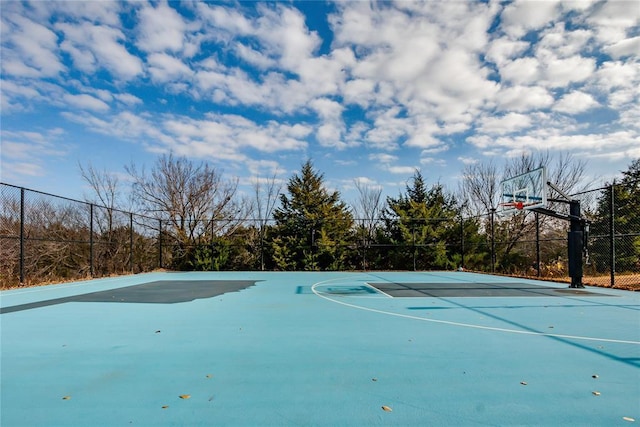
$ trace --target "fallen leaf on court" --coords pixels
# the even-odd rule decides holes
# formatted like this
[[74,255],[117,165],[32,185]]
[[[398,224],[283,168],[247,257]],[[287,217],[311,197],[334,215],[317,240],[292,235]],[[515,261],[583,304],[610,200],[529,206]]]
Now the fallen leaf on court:
[[597,391],[593,391],[592,394],[595,396],[600,396],[601,393]]
[[387,412],[391,412],[392,410],[393,409],[387,406],[382,406],[382,409]]
[[523,381],[521,381],[520,384],[523,385],[528,385],[527,382]]
[[630,417],[623,417],[623,420],[630,422],[635,422],[635,419]]
[[182,399],[189,399],[191,396],[188,394],[185,394],[178,396]]
[[65,396],[61,399],[66,400],[70,400],[71,398],[71,396]]

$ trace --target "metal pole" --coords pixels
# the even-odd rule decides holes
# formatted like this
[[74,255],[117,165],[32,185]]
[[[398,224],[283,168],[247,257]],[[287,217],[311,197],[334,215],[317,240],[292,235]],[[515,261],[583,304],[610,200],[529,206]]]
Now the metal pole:
[[541,270],[540,241],[540,230],[539,213],[535,211],[534,216],[535,214],[536,234],[536,263],[537,277],[541,277]]
[[495,249],[495,236],[494,217],[496,209],[492,207],[490,216],[491,222],[491,272],[494,273],[495,271],[496,258]]
[[460,231],[461,251],[461,263],[460,268],[464,269],[465,262],[464,259],[465,248],[464,247],[464,220],[462,216],[460,218]]
[[362,242],[363,246],[363,263],[362,267],[363,271],[366,271],[367,269],[366,257],[367,245],[369,241],[369,234],[370,230],[367,228],[365,219],[362,220],[363,240]]
[[609,219],[609,241],[610,245],[609,250],[610,276],[610,286],[613,288],[615,285],[616,253],[615,246],[615,179],[610,188],[610,196]]
[[568,234],[568,254],[569,274],[571,278],[571,283],[570,288],[583,288],[582,280],[583,272],[583,254],[585,245],[584,238],[584,224],[581,218],[581,210],[580,201],[576,200],[570,200],[570,230]]
[[130,270],[132,274],[134,271],[134,264],[133,243],[134,238],[133,227],[133,213],[129,212],[130,226],[130,243],[129,247],[130,251]]
[[415,232],[415,224],[412,223],[412,240],[413,264],[413,271],[416,271],[416,251]]
[[20,282],[21,286],[25,281],[24,268],[24,264],[25,252],[24,248],[25,232],[24,222],[25,210],[25,189],[20,187],[20,251],[19,268]]
[[215,270],[214,253],[215,249],[214,238],[214,224],[213,220],[210,221],[211,235],[211,240],[210,244],[211,250],[211,261],[210,270],[213,271]]
[[159,226],[158,247],[158,254],[159,268],[161,269],[163,265],[162,252],[162,219],[159,219]]
[[93,240],[94,234],[94,205],[90,203],[90,234],[89,238],[90,248],[90,277],[94,278],[94,238]]

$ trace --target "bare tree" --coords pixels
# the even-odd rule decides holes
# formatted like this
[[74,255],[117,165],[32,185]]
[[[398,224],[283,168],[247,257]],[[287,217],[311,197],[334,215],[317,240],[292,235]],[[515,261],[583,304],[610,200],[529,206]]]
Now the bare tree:
[[[570,194],[580,191],[586,166],[585,162],[577,160],[569,153],[559,155],[554,162],[552,156],[547,152],[526,153],[508,160],[503,166],[501,170],[492,162],[469,165],[464,169],[460,192],[462,200],[466,201],[467,213],[473,215],[483,215],[497,212],[498,205],[500,200],[500,182],[505,179],[544,167],[547,172],[547,181],[553,183],[566,194]],[[524,211],[506,216],[487,216],[485,223],[486,231],[492,226],[490,217],[494,218],[495,229],[500,235],[503,256],[508,256],[517,244],[525,238],[530,237],[535,233],[537,222],[546,233],[555,237],[560,236],[565,225],[563,221],[543,215],[539,215],[536,221],[536,215],[530,211]],[[553,210],[561,211],[567,208],[565,204],[553,202],[549,202],[548,207]]]
[[184,157],[176,158],[171,154],[159,157],[150,172],[139,170],[134,164],[124,167],[133,179],[132,193],[142,212],[165,221],[173,237],[181,244],[191,245],[197,243],[205,236],[230,233],[241,224],[245,208],[244,203],[236,201],[237,180],[226,181],[219,172],[203,162],[196,164]]
[[463,201],[463,205],[468,215],[481,215],[492,211],[496,209],[499,202],[499,185],[501,177],[497,167],[492,160],[487,163],[477,163],[466,165],[463,171],[463,175],[460,192],[461,194],[460,200]]
[[85,197],[88,202],[100,205],[112,209],[118,207],[119,201],[119,181],[116,175],[109,173],[105,170],[100,171],[95,169],[90,163],[85,166],[79,164],[81,176],[89,185],[93,191],[93,196]]
[[380,214],[383,206],[382,201],[382,187],[371,185],[366,183],[360,179],[354,179],[354,184],[358,192],[358,198],[355,205],[353,206],[356,219],[362,219],[365,223],[368,230],[373,225]]
[[267,226],[269,221],[272,217],[275,206],[279,199],[283,183],[277,177],[277,173],[267,178],[256,177],[254,181],[254,197],[252,209],[254,222],[255,220],[259,226],[260,256],[261,270],[265,269],[263,245]]

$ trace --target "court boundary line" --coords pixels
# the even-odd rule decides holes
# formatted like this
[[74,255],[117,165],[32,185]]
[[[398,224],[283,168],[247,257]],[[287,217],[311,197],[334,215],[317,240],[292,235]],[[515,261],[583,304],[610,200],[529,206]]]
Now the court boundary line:
[[561,334],[527,331],[512,329],[487,326],[427,318],[405,314],[386,311],[369,307],[365,307],[333,299],[316,290],[316,286],[322,286],[335,281],[348,279],[353,281],[353,278],[344,277],[331,279],[314,283],[311,287],[312,292],[317,296],[331,302],[339,304],[348,307],[380,314],[434,323],[445,324],[454,326],[508,333],[535,336],[539,336],[568,339],[602,342],[623,344],[640,345],[640,341],[624,340]]

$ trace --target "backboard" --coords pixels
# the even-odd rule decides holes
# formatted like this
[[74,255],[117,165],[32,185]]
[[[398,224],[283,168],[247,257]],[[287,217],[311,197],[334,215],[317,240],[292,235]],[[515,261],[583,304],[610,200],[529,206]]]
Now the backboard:
[[501,182],[501,197],[499,207],[499,212],[507,214],[519,212],[525,209],[527,210],[546,206],[547,202],[547,184],[545,167],[543,167],[509,178]]

